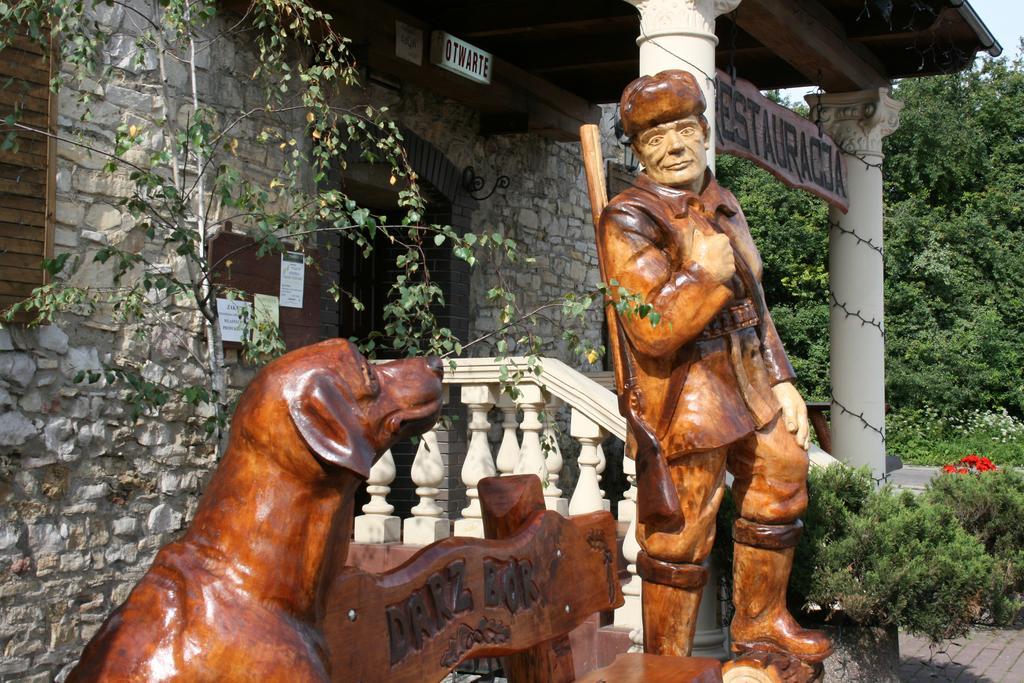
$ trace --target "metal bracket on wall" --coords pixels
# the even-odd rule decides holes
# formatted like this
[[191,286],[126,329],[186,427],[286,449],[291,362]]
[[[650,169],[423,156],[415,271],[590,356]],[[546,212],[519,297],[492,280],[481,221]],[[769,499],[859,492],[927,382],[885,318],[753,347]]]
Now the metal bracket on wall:
[[486,183],[485,177],[477,175],[474,167],[471,165],[464,168],[462,175],[462,188],[474,199],[480,201],[485,200],[494,194],[496,190],[509,188],[510,182],[510,178],[505,175],[499,175],[490,191],[482,196],[478,194],[484,187]]

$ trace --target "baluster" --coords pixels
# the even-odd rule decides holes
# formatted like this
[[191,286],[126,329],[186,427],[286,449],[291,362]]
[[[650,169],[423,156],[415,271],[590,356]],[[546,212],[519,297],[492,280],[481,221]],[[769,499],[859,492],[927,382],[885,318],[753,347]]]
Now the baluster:
[[618,507],[618,521],[628,523],[623,542],[623,555],[626,560],[629,579],[622,587],[624,604],[614,611],[614,625],[634,629],[640,629],[640,649],[635,651],[642,651],[642,608],[641,599],[642,581],[637,572],[636,564],[640,546],[636,538],[637,525],[636,510],[636,466],[634,459],[623,457],[623,471],[626,475],[630,485]]
[[546,487],[548,476],[547,466],[541,444],[541,433],[544,427],[539,418],[539,414],[548,401],[544,391],[538,385],[518,385],[519,395],[515,400],[523,412],[523,419],[520,426],[523,433],[519,461],[514,471],[517,474],[535,474],[540,478],[542,485]]
[[496,460],[497,469],[501,476],[506,476],[514,473],[519,460],[520,452],[520,446],[517,435],[518,421],[517,417],[518,407],[515,401],[507,393],[502,393],[498,399],[497,406],[502,410],[503,416],[502,428],[503,434]]
[[600,461],[597,452],[599,445],[606,435],[605,431],[593,420],[575,408],[571,412],[570,433],[581,445],[578,462],[580,470],[579,478],[569,506],[570,516],[603,510],[602,496],[598,483],[596,468]]
[[555,425],[555,413],[561,402],[558,398],[550,397],[544,412],[542,439],[543,448],[547,453],[545,462],[548,479],[548,483],[543,492],[546,508],[550,510],[555,510],[564,516],[568,516],[568,500],[562,497],[562,490],[557,486],[564,460],[559,447]]
[[497,474],[488,441],[489,422],[487,414],[498,398],[494,389],[486,385],[462,386],[462,399],[470,413],[468,425],[471,434],[465,461],[462,470],[462,480],[467,488],[468,505],[462,512],[462,518],[455,521],[454,528],[454,536],[484,537],[477,485],[480,479]]
[[[403,540],[406,544],[419,545],[426,545],[450,536],[450,524],[444,510],[435,500],[440,491],[439,487],[444,479],[444,465],[439,446],[437,432],[432,429],[422,435],[411,469],[411,478],[417,487],[415,491],[420,498],[420,502],[410,510],[413,516],[403,521]],[[447,399],[447,386],[445,386],[445,399]]]
[[396,477],[396,467],[391,451],[387,450],[370,469],[367,481],[367,491],[371,497],[369,502],[362,507],[363,514],[356,517],[354,521],[354,540],[358,543],[388,543],[401,541],[401,520],[392,514],[395,508],[385,500],[391,489],[390,485]]
[[611,508],[611,502],[608,498],[604,489],[599,487],[603,478],[603,474],[607,465],[607,459],[601,443],[598,443],[596,447],[598,463],[595,467],[596,477],[598,481],[599,488],[602,501],[602,508],[606,511],[610,512]]

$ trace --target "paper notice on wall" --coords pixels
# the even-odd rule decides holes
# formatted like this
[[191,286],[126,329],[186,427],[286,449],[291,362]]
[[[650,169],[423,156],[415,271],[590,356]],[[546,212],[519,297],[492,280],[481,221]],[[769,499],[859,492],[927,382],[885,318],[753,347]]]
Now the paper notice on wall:
[[244,301],[217,298],[218,320],[223,342],[241,342],[243,335],[243,309],[247,309],[250,316],[252,304]]
[[254,294],[254,313],[257,320],[266,320],[271,321],[278,326],[280,325],[279,314],[279,300],[276,296],[260,294]]
[[303,308],[304,266],[304,254],[297,252],[284,252],[281,257],[280,290],[280,306],[284,307]]

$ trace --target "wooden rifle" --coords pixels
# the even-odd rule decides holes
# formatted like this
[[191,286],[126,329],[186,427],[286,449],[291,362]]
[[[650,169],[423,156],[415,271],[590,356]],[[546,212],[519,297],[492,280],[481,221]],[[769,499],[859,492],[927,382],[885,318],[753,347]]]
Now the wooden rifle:
[[[635,362],[630,344],[620,320],[614,299],[610,294],[605,302],[609,344],[614,370],[620,413],[626,418],[629,434],[634,440],[638,490],[637,509],[637,522],[659,530],[677,530],[683,526],[678,493],[669,472],[666,459],[653,429],[643,415],[643,396],[637,381]],[[588,192],[591,204],[601,278],[607,287],[611,287],[606,271],[606,263],[600,232],[600,216],[608,201],[604,174],[599,127],[593,124],[586,124],[580,127],[581,150],[587,178]]]

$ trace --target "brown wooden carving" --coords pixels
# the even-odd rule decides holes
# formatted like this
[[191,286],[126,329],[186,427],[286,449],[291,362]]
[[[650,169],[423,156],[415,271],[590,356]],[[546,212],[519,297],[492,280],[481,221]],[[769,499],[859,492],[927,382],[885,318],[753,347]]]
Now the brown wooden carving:
[[[647,653],[689,655],[706,572],[700,568],[711,550],[727,470],[734,475],[733,494],[743,526],[735,539],[733,651],[780,651],[814,664],[831,654],[831,645],[822,632],[801,629],[786,609],[785,594],[801,517],[806,507],[809,429],[806,405],[794,385],[795,376],[768,310],[761,281],[762,262],[737,199],[717,182],[708,168],[709,139],[703,94],[694,75],[679,69],[638,78],[625,87],[619,107],[623,128],[644,168],[631,187],[604,204],[601,153],[592,128],[581,131],[602,279],[610,286],[609,338],[622,410],[636,446],[638,497],[637,539],[642,549],[644,636]],[[637,303],[652,310],[656,317],[639,315]]]
[[348,341],[333,340],[296,350],[269,364],[255,377],[241,397],[233,419],[229,445],[184,536],[160,549],[149,571],[88,644],[69,681],[242,680],[265,681],[327,681],[329,664],[317,624],[323,612],[326,583],[344,563],[351,524],[353,493],[378,455],[398,440],[424,431],[436,421],[440,408],[442,366],[438,359],[409,359],[371,366]]
[[[608,584],[608,556],[600,548],[615,548],[615,522],[606,512],[584,515],[568,520],[553,512],[544,511],[542,506],[526,515],[510,513],[492,529],[506,525],[501,540],[452,538],[428,546],[399,568],[383,574],[371,574],[347,567],[335,580],[329,591],[323,626],[332,665],[331,676],[334,681],[386,681],[390,683],[438,681],[464,659],[508,655],[569,632],[596,611],[612,609],[623,603],[617,579]],[[520,479],[532,479],[538,499],[542,497],[537,477],[511,477],[480,485],[485,512],[504,489],[521,487]]]

